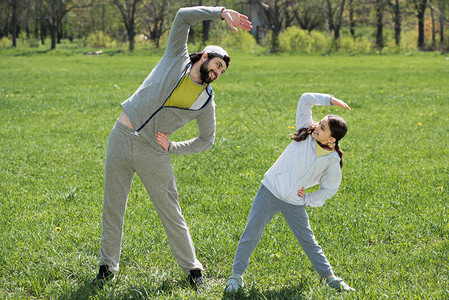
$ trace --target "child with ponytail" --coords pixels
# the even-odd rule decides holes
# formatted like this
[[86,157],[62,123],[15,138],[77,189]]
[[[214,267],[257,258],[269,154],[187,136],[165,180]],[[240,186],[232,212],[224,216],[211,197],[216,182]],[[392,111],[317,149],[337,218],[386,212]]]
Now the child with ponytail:
[[[315,238],[309,223],[305,206],[317,207],[321,206],[338,191],[341,181],[341,169],[343,165],[343,153],[340,149],[339,142],[345,136],[347,129],[346,122],[340,117],[333,115],[327,115],[317,124],[312,121],[312,109],[313,105],[339,106],[350,110],[349,106],[344,102],[328,94],[306,93],[300,97],[296,115],[296,133],[290,136],[293,141],[289,145],[273,165],[265,174],[260,187],[255,197],[245,229],[239,241],[233,264],[233,274],[229,279],[225,288],[225,292],[234,292],[243,287],[243,274],[249,264],[250,257],[261,237],[266,226],[276,213],[281,212],[290,228],[317,272],[321,277],[326,279],[328,285],[340,292],[344,292],[354,290],[340,278],[336,277],[327,259]],[[321,187],[317,191],[305,194],[304,189],[317,184]]]

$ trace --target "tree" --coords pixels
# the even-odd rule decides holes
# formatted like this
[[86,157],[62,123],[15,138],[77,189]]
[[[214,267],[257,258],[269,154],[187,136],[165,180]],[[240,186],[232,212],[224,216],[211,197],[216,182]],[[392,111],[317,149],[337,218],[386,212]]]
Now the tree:
[[40,38],[42,46],[43,44],[44,46],[47,32],[46,31],[46,22],[45,17],[43,11],[43,0],[35,0],[34,5],[35,25],[35,36]]
[[424,47],[424,24],[425,10],[427,6],[427,0],[412,0],[413,3],[416,11],[416,15],[418,19],[418,47],[420,48]]
[[439,16],[440,26],[440,41],[443,42],[444,42],[444,28],[445,18],[443,6],[442,1],[444,0],[439,0],[439,12],[440,18]]
[[324,18],[322,12],[322,6],[314,2],[305,1],[304,3],[294,1],[290,1],[290,8],[292,12],[295,19],[301,28],[301,29],[306,30],[310,32],[321,25],[320,24],[324,22]]
[[[210,23],[211,23],[210,20],[204,20],[203,22],[202,20],[203,30],[203,43],[206,43],[209,39]],[[202,0],[199,0],[198,6],[202,6],[203,4]]]
[[145,26],[148,31],[147,35],[149,39],[155,43],[157,49],[160,47],[159,41],[162,36],[169,28],[167,24],[168,22],[171,5],[172,4],[170,0],[161,1],[159,0],[149,0],[144,3],[144,12],[142,18],[144,22]]
[[383,35],[383,20],[385,7],[387,3],[385,0],[375,0],[376,21],[377,30],[376,33],[376,47],[380,50],[382,50],[384,46]]
[[82,3],[76,4],[71,0],[44,0],[43,7],[44,11],[47,15],[48,25],[50,30],[51,38],[51,49],[56,49],[56,44],[58,31],[61,27],[63,18],[67,15],[68,12],[75,8],[84,8],[92,5],[88,3],[83,5]]
[[0,39],[8,35],[9,12],[9,3],[8,3],[5,1],[0,1]]
[[129,50],[134,50],[135,43],[134,38],[136,34],[136,18],[135,18],[137,7],[138,9],[138,4],[142,2],[142,0],[124,0],[124,4],[121,0],[114,0],[114,4],[118,7],[122,16],[126,30],[129,43]]
[[445,22],[447,21],[445,17],[445,12],[443,0],[439,0],[438,5],[438,9],[436,9],[433,5],[433,1],[430,2],[430,4],[431,10],[437,12],[439,16],[440,32],[440,42],[444,42],[444,30]]
[[355,28],[354,13],[354,9],[353,0],[349,0],[348,7],[349,5],[349,23],[351,36],[354,38],[355,36]]
[[431,27],[432,33],[432,48],[434,48],[436,44],[435,33],[435,19],[433,5],[433,0],[430,0],[430,3],[429,3],[431,10],[431,19],[432,29]]
[[265,11],[269,25],[272,30],[272,38],[271,42],[270,51],[273,53],[279,52],[279,35],[282,29],[282,25],[288,9],[288,0],[271,0],[273,1],[261,2],[262,6]]
[[389,6],[392,10],[394,26],[395,36],[395,44],[400,47],[401,35],[401,30],[402,26],[401,21],[402,23],[401,8],[399,2],[399,0],[395,0],[394,4],[389,0],[388,3]]
[[12,37],[12,46],[15,47],[17,46],[17,42],[16,41],[18,34],[18,4],[16,0],[11,0],[11,17]]
[[345,0],[338,0],[336,1],[326,0],[327,16],[327,20],[329,25],[329,29],[334,32],[334,39],[338,39],[340,36],[340,31],[342,24],[343,18],[342,18],[344,10],[345,2]]

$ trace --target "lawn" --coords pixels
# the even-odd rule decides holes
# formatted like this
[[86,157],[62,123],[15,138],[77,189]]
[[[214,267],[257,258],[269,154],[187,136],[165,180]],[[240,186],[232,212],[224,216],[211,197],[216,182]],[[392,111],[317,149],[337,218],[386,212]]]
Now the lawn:
[[[253,198],[265,173],[290,142],[288,134],[293,132],[297,102],[303,92],[329,92],[352,106],[351,112],[333,107],[314,107],[314,119],[318,120],[330,112],[346,118],[350,131],[340,144],[345,153],[342,184],[338,193],[321,208],[307,208],[312,229],[336,273],[358,291],[341,296],[327,287],[314,270],[280,214],[268,225],[244,276],[246,289],[237,297],[251,299],[449,299],[449,141],[449,58],[439,54],[343,56],[267,55],[232,54],[231,66],[224,76],[214,84],[217,122],[216,142],[213,148],[205,153],[183,156],[172,156],[181,206],[190,229],[199,260],[205,265],[206,290],[198,295],[188,287],[183,274],[174,259],[158,216],[139,178],[135,176],[127,207],[120,271],[117,281],[98,292],[89,284],[97,272],[100,245],[104,160],[108,135],[121,111],[120,103],[133,93],[160,58],[160,54],[111,52],[96,56],[87,56],[80,53],[24,53],[16,56],[13,51],[0,51],[0,201],[0,299],[83,299],[91,297],[95,299],[218,299],[223,297],[223,288],[229,274],[237,244],[246,223]],[[172,140],[189,139],[197,135],[194,122],[171,136]]]

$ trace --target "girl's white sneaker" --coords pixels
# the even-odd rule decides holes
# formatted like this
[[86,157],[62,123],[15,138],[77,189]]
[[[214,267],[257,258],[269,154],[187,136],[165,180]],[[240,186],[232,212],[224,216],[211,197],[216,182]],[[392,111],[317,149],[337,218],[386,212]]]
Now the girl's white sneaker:
[[326,284],[339,292],[344,292],[355,291],[355,289],[351,287],[343,281],[344,280],[338,277],[334,277],[334,279]]
[[243,279],[242,275],[235,274],[231,276],[230,276],[226,284],[225,288],[225,292],[232,293],[236,292],[244,286]]

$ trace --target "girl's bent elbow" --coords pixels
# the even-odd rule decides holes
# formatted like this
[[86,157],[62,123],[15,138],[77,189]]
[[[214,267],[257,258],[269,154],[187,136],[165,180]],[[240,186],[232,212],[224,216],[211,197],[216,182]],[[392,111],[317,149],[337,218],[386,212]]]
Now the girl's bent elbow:
[[304,92],[301,96],[301,98],[310,97],[314,94],[313,93],[307,92],[305,94]]

